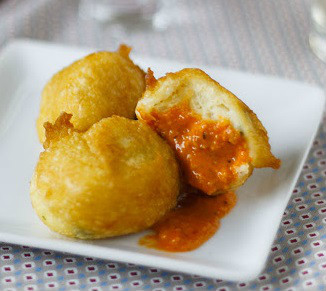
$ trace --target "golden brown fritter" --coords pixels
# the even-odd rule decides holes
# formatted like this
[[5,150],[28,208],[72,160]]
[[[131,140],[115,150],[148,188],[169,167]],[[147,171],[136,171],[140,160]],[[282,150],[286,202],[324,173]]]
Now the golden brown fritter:
[[53,125],[49,123],[45,124],[47,139],[44,145],[45,151],[41,153],[31,183],[31,198],[34,209],[43,222],[51,229],[61,234],[75,238],[88,239],[103,238],[132,233],[146,229],[155,223],[168,211],[176,205],[177,198],[179,191],[179,170],[172,150],[159,136],[144,123],[137,121],[115,116],[103,119],[92,126],[85,133],[75,130],[69,120],[71,115],[63,113]]
[[136,108],[137,118],[147,123],[169,142],[175,151],[187,182],[194,187],[206,193],[211,195],[234,190],[245,182],[252,173],[253,168],[270,167],[277,169],[280,165],[280,161],[272,154],[266,130],[253,111],[233,94],[199,69],[185,69],[175,73],[170,73],[156,81],[150,69],[147,78],[147,88]]
[[79,60],[55,74],[52,78],[46,85],[43,90],[39,116],[37,122],[37,129],[40,141],[43,143],[45,139],[43,124],[48,121],[53,123],[63,111],[73,115],[71,122],[77,130],[87,130],[90,126],[103,118],[115,115],[123,116],[129,118],[135,118],[135,107],[145,88],[144,72],[137,66],[133,63],[129,57],[130,48],[123,44],[117,52],[109,52],[105,51],[94,53]]

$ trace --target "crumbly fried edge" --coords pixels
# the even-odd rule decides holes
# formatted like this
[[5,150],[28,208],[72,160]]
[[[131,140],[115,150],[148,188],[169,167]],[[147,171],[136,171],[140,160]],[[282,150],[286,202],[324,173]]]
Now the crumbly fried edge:
[[166,82],[171,83],[171,88],[174,84],[177,89],[187,78],[196,78],[201,81],[205,82],[207,86],[212,86],[216,91],[222,92],[228,96],[228,101],[231,105],[231,109],[236,111],[242,121],[243,131],[248,144],[252,161],[252,165],[257,168],[268,167],[278,169],[281,164],[281,160],[277,158],[272,154],[267,131],[266,130],[254,112],[241,100],[200,69],[194,68],[187,68],[175,73],[167,73],[163,78],[155,79],[152,69],[148,69],[148,72],[146,76],[146,89],[136,108],[136,114],[139,119],[142,119],[142,114],[146,114],[146,118],[150,117],[150,112],[147,112],[154,108],[149,108],[142,102],[146,99],[151,98],[156,98],[158,103],[160,98],[156,91]]
[[44,123],[45,133],[45,141],[43,144],[44,149],[46,149],[50,147],[53,142],[55,142],[68,135],[73,131],[74,131],[74,127],[70,120],[72,118],[72,114],[69,114],[65,112],[62,112],[58,118],[56,120],[54,124],[47,122]]
[[129,46],[125,44],[121,44],[118,49],[117,52],[118,53],[122,56],[126,58],[130,59],[129,54],[130,56],[130,52],[132,51],[132,48]]
[[143,76],[146,77],[146,73],[144,71],[141,67],[134,63],[130,57],[130,54],[133,48],[125,44],[120,44],[120,45],[117,51],[116,52],[121,56],[133,63],[138,69],[140,73],[142,73]]

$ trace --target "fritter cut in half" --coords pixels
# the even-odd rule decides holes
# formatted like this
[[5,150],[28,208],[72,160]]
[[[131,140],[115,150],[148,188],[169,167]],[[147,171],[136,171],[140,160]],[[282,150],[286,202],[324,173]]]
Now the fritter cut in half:
[[61,113],[65,112],[73,115],[71,121],[75,129],[85,131],[92,125],[102,119],[113,115],[117,115],[129,118],[135,118],[135,107],[142,94],[145,89],[145,73],[129,58],[130,48],[122,44],[117,52],[112,52],[104,51],[91,54],[77,61],[55,74],[43,89],[39,116],[37,120],[37,131],[42,144],[45,140],[45,133],[43,125],[46,122],[54,123]]
[[251,174],[254,168],[271,167],[275,169],[280,168],[280,161],[272,154],[266,130],[253,111],[233,94],[199,69],[185,69],[175,73],[170,73],[156,81],[150,69],[147,76],[147,87],[142,99],[137,103],[136,114],[138,118],[149,125],[165,139],[175,151],[182,169],[184,178],[187,183],[209,195],[217,194],[236,189],[244,183]]
[[46,141],[44,145],[45,150],[41,153],[31,181],[31,199],[33,207],[40,218],[49,228],[61,234],[71,237],[83,239],[92,239],[109,237],[137,232],[148,228],[154,224],[176,205],[179,188],[179,169],[173,151],[166,142],[144,123],[138,121],[116,116],[103,119],[92,126],[85,132],[81,132],[75,129],[70,121],[71,115],[63,113],[54,124],[46,123]]

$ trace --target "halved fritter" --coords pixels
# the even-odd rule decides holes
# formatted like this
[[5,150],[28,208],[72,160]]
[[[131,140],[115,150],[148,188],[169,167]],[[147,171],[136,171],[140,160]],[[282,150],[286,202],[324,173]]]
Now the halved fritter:
[[210,195],[216,194],[235,189],[244,183],[251,174],[254,168],[271,167],[277,169],[280,165],[280,161],[272,154],[266,130],[253,111],[233,94],[199,69],[185,69],[175,73],[170,73],[156,81],[150,69],[147,78],[147,87],[142,98],[138,103],[136,109],[137,118],[148,124],[164,138],[175,150],[186,181],[192,186]]

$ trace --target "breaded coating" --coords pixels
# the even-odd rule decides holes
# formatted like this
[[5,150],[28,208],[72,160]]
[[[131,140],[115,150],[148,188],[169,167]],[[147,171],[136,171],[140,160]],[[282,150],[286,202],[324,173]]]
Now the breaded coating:
[[33,175],[30,188],[32,205],[40,218],[49,228],[59,233],[70,237],[84,239],[97,239],[133,233],[146,229],[151,226],[176,205],[179,188],[179,169],[172,149],[151,129],[145,123],[116,116],[103,119],[92,126],[85,133],[75,130],[69,120],[71,115],[63,113],[54,124],[49,123],[45,124],[47,140],[44,145],[45,149],[41,154]]
[[39,116],[37,120],[37,129],[40,141],[43,143],[45,139],[43,124],[46,122],[54,123],[61,113],[65,112],[73,115],[71,122],[77,130],[85,131],[93,124],[106,117],[117,115],[131,118],[135,118],[135,107],[145,88],[145,74],[139,67],[135,65],[129,57],[130,48],[122,44],[117,52],[110,52],[104,51],[91,54],[77,61],[55,74],[43,89]]
[[237,97],[199,69],[185,69],[175,73],[169,73],[156,81],[150,69],[147,76],[147,88],[136,108],[137,117],[148,124],[162,136],[175,150],[185,178],[190,185],[208,194],[212,195],[233,190],[243,184],[252,173],[253,168],[271,167],[275,169],[279,168],[281,162],[272,154],[266,130],[253,111]]

